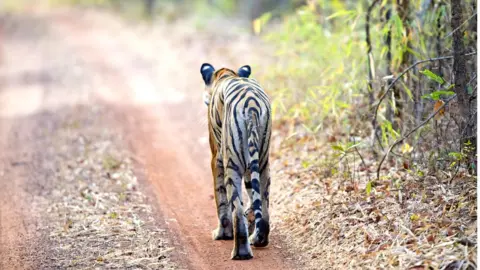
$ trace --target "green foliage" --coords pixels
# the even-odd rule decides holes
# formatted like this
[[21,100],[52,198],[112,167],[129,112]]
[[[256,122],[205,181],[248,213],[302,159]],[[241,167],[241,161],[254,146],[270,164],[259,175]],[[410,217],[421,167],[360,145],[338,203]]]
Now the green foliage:
[[419,72],[424,75],[430,79],[434,81],[435,81],[441,85],[443,85],[445,82],[445,80],[440,76],[427,69]]
[[369,197],[372,189],[372,181],[368,181],[366,185],[366,189],[365,189],[367,197],[368,195]]
[[348,142],[344,144],[338,143],[331,146],[333,150],[334,150],[343,155],[347,154],[353,150],[356,147],[360,146],[363,143]]
[[[449,90],[454,88],[454,84],[450,84],[445,90],[437,90],[422,96],[423,99],[430,99],[436,101],[440,99],[443,96],[449,97],[455,94],[454,92]],[[427,69],[423,70],[419,72],[429,79],[440,84],[440,85],[444,85],[446,82],[443,77],[438,75]]]
[[453,91],[439,90],[433,92],[422,96],[422,98],[429,98],[435,101],[439,100],[443,94],[444,97],[445,96],[451,96],[455,94]]
[[388,145],[392,142],[396,140],[400,135],[393,127],[392,123],[390,121],[386,120],[384,120],[380,125],[382,137],[381,137],[383,145]]
[[258,18],[253,21],[253,29],[254,33],[259,34],[266,23],[271,19],[272,13],[268,12],[267,12],[263,14]]
[[466,141],[460,152],[453,151],[448,153],[448,157],[450,158],[450,168],[456,167],[462,164],[466,164],[469,169],[471,169],[475,170],[475,162],[468,164],[470,157],[474,155],[475,153],[475,147],[471,141]]
[[[363,18],[363,8],[360,3],[348,6],[339,1],[318,1],[318,6],[306,5],[299,8],[295,13],[285,17],[280,29],[264,35],[265,39],[276,46],[277,50],[278,61],[263,76],[262,80],[271,85],[273,100],[273,108],[276,119],[285,118],[297,118],[307,131],[315,133],[323,128],[324,121],[329,120],[339,124],[343,122],[351,112],[351,104],[355,104],[355,99],[365,91],[365,81],[358,78],[366,78],[366,66],[364,55],[357,52],[365,50],[364,40],[358,33],[363,26],[359,23]],[[317,9],[323,9],[321,15]]]

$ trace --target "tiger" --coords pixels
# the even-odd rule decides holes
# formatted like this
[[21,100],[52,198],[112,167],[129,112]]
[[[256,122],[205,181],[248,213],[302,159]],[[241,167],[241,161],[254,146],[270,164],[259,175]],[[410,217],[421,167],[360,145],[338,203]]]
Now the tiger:
[[[209,141],[211,153],[211,167],[214,183],[214,195],[218,220],[218,227],[212,231],[213,240],[234,240],[234,245],[231,255],[232,260],[246,260],[254,258],[251,247],[266,247],[269,242],[270,225],[269,220],[269,196],[270,184],[269,149],[272,125],[270,99],[256,80],[249,78],[252,68],[248,65],[240,67],[237,72],[227,68],[216,69],[209,63],[203,63],[200,70],[205,86],[203,100],[208,108],[208,121]],[[249,205],[244,212],[242,197],[242,177],[249,199]]]

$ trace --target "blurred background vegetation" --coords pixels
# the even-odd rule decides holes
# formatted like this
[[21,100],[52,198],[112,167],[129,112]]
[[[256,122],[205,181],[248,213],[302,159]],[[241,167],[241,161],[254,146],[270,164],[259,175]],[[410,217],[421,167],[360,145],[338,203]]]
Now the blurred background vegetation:
[[372,0],[368,1],[326,0],[142,0],[51,0],[55,3],[113,9],[128,16],[146,19],[158,19],[171,22],[187,17],[197,18],[195,26],[199,29],[211,18],[221,18],[242,26],[245,31],[269,44],[273,50],[265,63],[251,63],[258,69],[255,77],[268,87],[272,100],[276,125],[288,126],[288,136],[307,136],[327,139],[333,150],[345,153],[355,144],[355,155],[370,156],[377,162],[386,156],[393,156],[405,169],[421,174],[420,168],[451,170],[457,171],[461,166],[476,171],[476,65],[477,9],[475,0]]

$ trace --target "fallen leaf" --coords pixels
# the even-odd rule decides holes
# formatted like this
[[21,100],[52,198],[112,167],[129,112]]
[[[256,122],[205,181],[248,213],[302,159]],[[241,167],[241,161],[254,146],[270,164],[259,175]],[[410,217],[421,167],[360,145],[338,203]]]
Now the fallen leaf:
[[[444,102],[441,100],[437,100],[435,104],[434,105],[434,112],[435,112],[441,108],[443,106]],[[443,107],[438,113],[439,114],[435,115],[435,120],[439,120],[444,114],[445,110]]]
[[434,243],[435,239],[435,235],[433,234],[431,234],[427,236],[427,241],[430,243]]

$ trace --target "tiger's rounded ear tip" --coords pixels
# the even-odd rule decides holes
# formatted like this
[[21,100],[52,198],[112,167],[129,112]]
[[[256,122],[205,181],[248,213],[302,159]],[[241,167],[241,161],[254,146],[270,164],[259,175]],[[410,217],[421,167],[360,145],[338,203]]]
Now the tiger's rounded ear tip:
[[242,69],[250,73],[251,73],[251,69],[250,65],[245,65],[240,68]]
[[238,75],[241,77],[249,78],[248,77],[250,76],[251,72],[251,67],[249,65],[245,65],[241,67],[240,67],[238,71]]
[[201,66],[200,71],[202,72],[210,68],[214,69],[213,68],[213,66],[211,64],[207,63],[203,63]]

